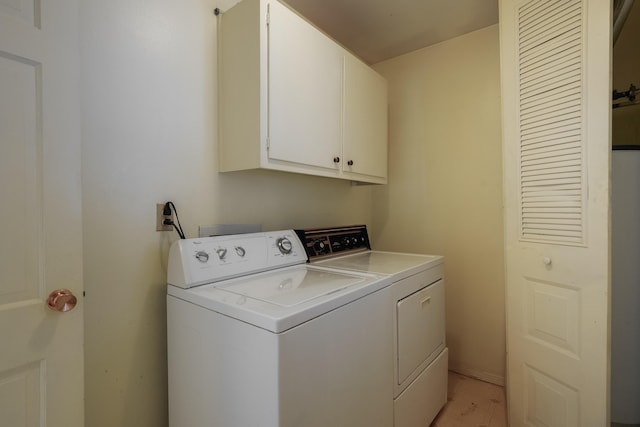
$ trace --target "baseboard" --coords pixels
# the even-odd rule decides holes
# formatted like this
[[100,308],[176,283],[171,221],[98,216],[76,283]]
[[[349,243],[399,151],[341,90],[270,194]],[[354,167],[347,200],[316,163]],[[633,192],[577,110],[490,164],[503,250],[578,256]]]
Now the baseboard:
[[470,369],[468,369],[450,365],[449,370],[453,371],[462,375],[477,379],[483,381],[498,385],[504,387],[505,385],[505,377],[493,374]]

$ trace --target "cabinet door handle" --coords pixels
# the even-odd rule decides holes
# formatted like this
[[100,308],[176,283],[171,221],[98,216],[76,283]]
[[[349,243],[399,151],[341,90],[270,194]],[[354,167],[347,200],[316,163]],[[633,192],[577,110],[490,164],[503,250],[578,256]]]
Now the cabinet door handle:
[[338,157],[334,157],[333,160],[334,163],[338,163],[340,162],[340,158]]
[[422,306],[427,303],[430,303],[431,299],[431,296],[428,296],[424,298],[420,301],[421,306]]
[[346,163],[350,166],[352,166],[354,164],[353,160],[350,160]]

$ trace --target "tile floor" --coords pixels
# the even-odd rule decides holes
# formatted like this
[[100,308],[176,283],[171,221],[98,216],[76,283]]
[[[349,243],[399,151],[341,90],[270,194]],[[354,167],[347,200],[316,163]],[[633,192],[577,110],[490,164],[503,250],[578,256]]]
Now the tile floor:
[[431,425],[431,427],[507,427],[506,408],[506,401],[504,388],[496,385],[471,378],[450,371],[448,378],[448,401]]

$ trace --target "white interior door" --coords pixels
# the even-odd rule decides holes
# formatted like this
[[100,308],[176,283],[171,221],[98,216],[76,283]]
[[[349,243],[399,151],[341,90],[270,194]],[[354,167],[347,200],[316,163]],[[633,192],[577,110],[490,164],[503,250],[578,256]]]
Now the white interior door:
[[584,427],[608,425],[609,212],[611,15],[609,2],[597,0],[500,0],[502,72],[504,173],[506,234],[508,404],[510,426]]
[[[0,249],[0,424],[7,426],[51,426],[78,427],[83,424],[83,355],[80,169],[80,139],[78,77],[78,6],[75,0],[44,1],[22,0],[0,0],[0,192],[2,227]],[[78,296],[77,306],[67,313],[46,308],[49,293],[64,287]],[[56,300],[61,308],[66,296]]]

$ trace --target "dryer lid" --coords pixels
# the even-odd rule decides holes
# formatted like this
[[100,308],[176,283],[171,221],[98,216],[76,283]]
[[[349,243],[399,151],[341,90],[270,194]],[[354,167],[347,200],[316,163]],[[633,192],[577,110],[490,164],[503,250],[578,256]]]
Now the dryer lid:
[[319,266],[388,275],[392,275],[407,271],[412,271],[416,269],[423,269],[442,262],[443,256],[374,251],[370,251],[331,259],[318,261],[314,264]]

